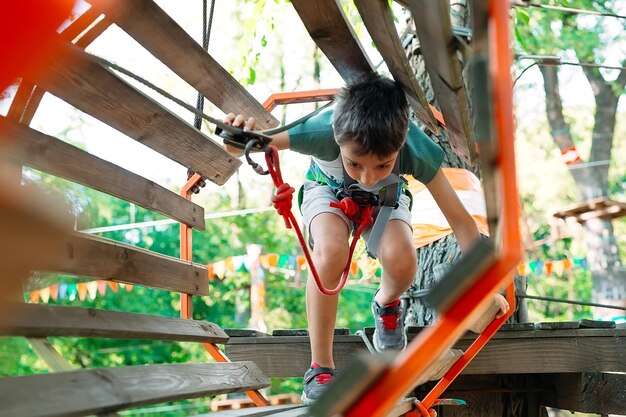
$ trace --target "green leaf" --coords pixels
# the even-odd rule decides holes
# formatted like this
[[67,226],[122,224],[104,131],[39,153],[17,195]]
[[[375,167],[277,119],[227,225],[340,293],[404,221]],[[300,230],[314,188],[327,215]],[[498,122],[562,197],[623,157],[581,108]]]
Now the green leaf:
[[256,79],[256,70],[255,72],[254,68],[250,67],[249,70],[249,76],[247,80],[247,83],[250,85],[254,84],[254,83]]

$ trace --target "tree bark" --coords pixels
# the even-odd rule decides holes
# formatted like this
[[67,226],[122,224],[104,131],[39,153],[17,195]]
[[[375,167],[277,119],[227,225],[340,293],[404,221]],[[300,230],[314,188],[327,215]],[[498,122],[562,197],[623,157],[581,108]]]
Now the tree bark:
[[[583,67],[584,72],[592,88],[596,104],[590,156],[587,164],[582,161],[568,165],[578,189],[582,202],[599,197],[608,197],[608,171],[612,148],[618,101],[626,83],[626,71],[622,71],[615,82],[607,82],[596,68]],[[583,227],[587,249],[588,264],[593,277],[593,302],[626,306],[626,271],[620,258],[612,221],[600,218],[594,218],[583,223]],[[554,66],[539,66],[543,77],[546,97],[546,111],[553,139],[561,151],[574,146],[570,128],[563,114],[562,103],[558,83],[558,69]],[[608,319],[621,314],[618,310],[595,309],[594,316]]]

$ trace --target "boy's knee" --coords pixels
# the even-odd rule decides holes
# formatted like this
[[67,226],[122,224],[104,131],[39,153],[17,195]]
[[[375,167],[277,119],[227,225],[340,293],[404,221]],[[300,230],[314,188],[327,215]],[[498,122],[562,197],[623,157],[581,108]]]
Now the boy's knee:
[[405,250],[389,251],[386,253],[381,253],[381,263],[387,276],[396,279],[411,281],[414,279],[417,269],[417,259],[415,251],[411,248],[410,250]]
[[341,241],[338,239],[321,239],[315,241],[315,248],[313,256],[316,268],[322,277],[327,277],[330,279],[338,281],[347,263],[349,253],[349,249],[346,243]]

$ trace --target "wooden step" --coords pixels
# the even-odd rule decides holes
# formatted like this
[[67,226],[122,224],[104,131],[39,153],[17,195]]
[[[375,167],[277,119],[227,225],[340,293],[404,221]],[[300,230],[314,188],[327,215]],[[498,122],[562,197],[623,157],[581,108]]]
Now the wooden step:
[[[510,330],[497,332],[493,338],[474,359],[462,373],[470,375],[483,374],[517,374],[575,372],[622,372],[626,367],[626,358],[623,354],[626,349],[626,327],[618,328],[592,328],[541,330]],[[233,360],[253,360],[269,377],[301,377],[310,365],[310,342],[307,336],[264,336],[262,337],[232,337],[225,347],[227,356]],[[345,369],[349,362],[358,352],[367,350],[363,341],[358,335],[334,336],[334,355],[335,363],[340,372]],[[458,341],[454,348],[466,349],[476,337],[476,333],[468,333]],[[420,329],[409,327],[407,333],[409,341],[417,337]],[[365,333],[371,336],[371,330]]]
[[126,408],[163,402],[210,396],[233,392],[255,390],[269,386],[270,382],[252,362],[231,362],[224,363],[147,365],[113,368],[94,369],[26,376],[0,378],[0,415],[16,417],[61,416],[74,416],[107,413]]
[[108,239],[77,233],[67,239],[53,258],[44,264],[38,265],[36,269],[45,271],[67,273],[79,276],[98,278],[197,295],[208,295],[208,274],[206,266],[164,255]]
[[439,128],[438,123],[430,108],[425,96],[415,77],[414,72],[409,63],[406,52],[398,35],[391,9],[387,0],[355,0],[355,4],[368,31],[376,45],[394,79],[402,85],[417,116],[432,132],[439,135]]
[[169,317],[104,310],[70,307],[28,304],[12,304],[7,305],[7,313],[0,317],[0,335],[7,336],[22,336],[34,338],[59,337],[114,338],[177,341],[224,344],[230,338],[216,325],[207,321],[188,320]]
[[202,207],[151,181],[62,141],[0,116],[0,129],[4,135],[14,140],[13,144],[8,156],[12,161],[86,186],[134,203],[149,210],[157,212],[201,230],[205,229],[204,211]]
[[450,143],[453,150],[467,162],[472,163],[477,157],[467,95],[462,75],[462,69],[457,55],[456,40],[452,30],[450,15],[450,4],[448,0],[435,0],[426,2],[415,0],[410,0],[410,9],[413,16],[423,58],[436,97],[445,121]]
[[124,81],[111,70],[105,67],[94,57],[86,53],[76,46],[59,41],[56,45],[57,52],[49,62],[45,77],[41,80],[31,80],[56,96],[122,132],[130,137],[203,176],[216,184],[223,185],[242,163],[231,156],[216,142],[209,138],[153,100]]

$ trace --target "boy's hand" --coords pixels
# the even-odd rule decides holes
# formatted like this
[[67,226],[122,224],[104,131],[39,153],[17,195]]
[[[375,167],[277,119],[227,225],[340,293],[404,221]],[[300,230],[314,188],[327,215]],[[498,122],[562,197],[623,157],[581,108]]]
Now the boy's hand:
[[499,310],[496,314],[496,318],[500,318],[508,312],[510,308],[508,301],[501,294],[497,293],[498,294],[494,294],[494,304],[498,306]]
[[[230,113],[223,118],[223,123],[246,130],[250,131],[254,129],[256,125],[256,121],[253,117],[246,120],[242,114],[235,115],[235,113]],[[231,145],[224,143],[225,148],[227,152],[234,156],[239,157],[244,155],[244,151]]]

